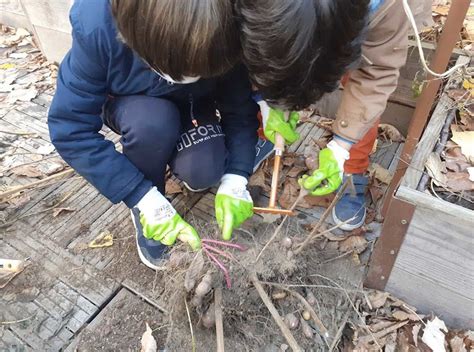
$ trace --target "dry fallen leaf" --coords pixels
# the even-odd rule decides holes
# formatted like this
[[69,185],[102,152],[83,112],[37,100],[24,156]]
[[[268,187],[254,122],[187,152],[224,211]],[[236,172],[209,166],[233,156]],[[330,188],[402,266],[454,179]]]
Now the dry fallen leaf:
[[464,339],[456,335],[449,341],[450,349],[451,347],[451,352],[468,352],[464,343]]
[[412,329],[412,334],[415,346],[416,348],[418,345],[419,332],[421,328],[421,324],[417,324],[419,325],[414,325]]
[[474,182],[474,167],[469,167],[466,169],[469,175],[469,180]]
[[465,172],[460,173],[456,172],[448,172],[446,175],[446,187],[450,190],[454,192],[470,191],[474,190],[474,182],[470,180],[470,176],[469,173]]
[[448,5],[435,5],[437,6],[433,6],[432,11],[437,14],[443,16],[447,16],[449,12],[450,6]]
[[340,251],[344,253],[346,252],[353,251],[359,254],[365,251],[368,245],[368,241],[366,240],[364,236],[351,236],[346,239],[345,240],[340,242],[339,247]]
[[171,178],[169,178],[166,183],[166,189],[165,193],[170,195],[174,194],[178,194],[183,192],[182,188],[176,181]]
[[303,201],[301,202],[300,207],[304,208],[308,208],[310,209],[316,207],[321,207],[326,208],[330,205],[333,200],[335,196],[335,194],[329,194],[331,195],[323,196],[313,196],[309,195],[304,197]]
[[188,269],[186,272],[184,283],[185,288],[187,292],[188,292],[192,291],[196,283],[200,276],[200,274],[204,266],[204,260],[203,255],[201,251],[199,251],[195,256]]
[[373,176],[378,180],[383,183],[388,184],[390,184],[393,177],[391,173],[380,165],[376,163],[371,163],[368,170],[371,176]]
[[55,208],[53,211],[53,217],[56,217],[63,213],[72,212],[76,211],[76,209],[70,208]]
[[140,352],[156,352],[157,350],[157,343],[155,339],[152,334],[152,332],[153,332],[148,323],[146,323],[146,330],[141,339],[141,348]]
[[392,313],[392,317],[397,320],[399,321],[403,321],[408,319],[414,321],[418,321],[420,320],[416,314],[406,312],[402,310],[396,310]]
[[432,177],[434,183],[439,186],[446,186],[446,175],[445,175],[447,171],[445,166],[440,157],[439,154],[432,152],[428,157],[425,166],[430,177]]
[[27,261],[23,260],[4,259],[0,259],[0,289],[1,289],[7,286],[9,282],[10,282],[25,269],[28,263]]
[[9,204],[15,208],[20,208],[24,205],[28,203],[31,199],[31,198],[28,194],[24,193],[19,196],[12,198],[8,200],[8,204]]
[[52,144],[48,144],[40,147],[35,151],[38,153],[44,155],[48,155],[52,153],[55,149],[55,148]]
[[453,131],[453,134],[452,141],[459,145],[461,147],[461,151],[464,156],[470,161],[474,161],[474,131],[465,131],[463,132]]
[[261,167],[250,177],[249,182],[249,186],[261,187],[261,188],[265,190],[269,189],[269,188],[266,182],[266,178],[264,170]]
[[105,230],[106,231],[101,232],[95,239],[88,244],[89,249],[90,248],[100,248],[109,247],[113,245],[113,236],[109,231]]
[[428,321],[425,327],[422,337],[422,341],[435,352],[446,352],[445,345],[445,336],[444,332],[448,332],[447,328],[444,322],[437,317],[435,317],[432,321]]
[[394,142],[401,142],[405,141],[405,137],[399,132],[397,128],[392,125],[388,124],[380,124],[378,130],[379,130],[379,134],[387,140]]
[[290,178],[288,178],[285,182],[283,189],[279,197],[278,201],[282,208],[287,209],[289,209],[294,203],[298,197],[300,192],[300,187],[296,179]]
[[32,165],[21,165],[17,167],[14,167],[11,171],[12,174],[19,176],[23,176],[35,178],[38,178],[43,176],[43,174],[36,166]]
[[7,97],[7,101],[9,104],[13,104],[17,102],[18,101],[28,102],[37,97],[38,93],[38,91],[34,88],[29,88],[27,89],[14,89]]
[[389,293],[375,290],[373,290],[368,294],[368,298],[374,310],[380,308],[384,306],[390,294]]

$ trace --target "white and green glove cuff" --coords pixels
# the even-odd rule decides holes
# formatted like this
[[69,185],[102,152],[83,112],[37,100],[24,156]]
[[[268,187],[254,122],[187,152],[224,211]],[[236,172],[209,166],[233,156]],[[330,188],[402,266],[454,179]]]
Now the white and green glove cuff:
[[149,223],[156,224],[162,224],[172,219],[176,215],[176,211],[168,200],[160,193],[156,187],[152,187],[145,195],[142,199],[138,202],[137,207],[140,211],[141,215],[145,217]]
[[218,190],[217,194],[225,195],[244,201],[248,202],[253,203],[252,199],[247,189],[248,180],[244,177],[239,175],[231,174],[225,174],[221,179],[221,184]]

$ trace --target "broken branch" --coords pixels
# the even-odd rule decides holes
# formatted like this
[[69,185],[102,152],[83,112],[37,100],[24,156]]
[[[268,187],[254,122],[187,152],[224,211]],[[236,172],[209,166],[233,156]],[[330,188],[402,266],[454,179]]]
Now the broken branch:
[[1,193],[0,194],[0,200],[2,200],[9,196],[34,187],[48,183],[50,181],[63,177],[69,176],[73,174],[75,170],[71,169],[69,169],[59,173],[45,178],[28,184],[19,186],[13,187]]
[[317,314],[312,307],[302,295],[297,292],[277,283],[269,283],[263,282],[263,284],[266,284],[278,287],[284,291],[288,292],[288,293],[296,298],[302,303],[306,310],[310,313],[311,317],[325,339],[329,337],[329,333],[327,329],[319,318]]
[[215,311],[216,328],[217,344],[217,352],[225,352],[224,343],[223,318],[222,305],[222,290],[219,286],[218,288],[216,288],[214,293]]
[[265,291],[261,283],[258,279],[255,273],[251,273],[250,278],[260,297],[267,308],[280,329],[282,333],[289,345],[294,351],[301,352],[303,351],[299,345],[289,329],[281,317]]

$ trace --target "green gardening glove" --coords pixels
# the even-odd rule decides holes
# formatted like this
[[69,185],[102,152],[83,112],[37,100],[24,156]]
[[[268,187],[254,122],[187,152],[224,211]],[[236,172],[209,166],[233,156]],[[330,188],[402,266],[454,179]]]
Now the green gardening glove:
[[270,107],[264,100],[259,100],[258,102],[261,111],[265,137],[275,145],[275,134],[278,133],[285,139],[286,144],[291,144],[297,141],[301,137],[296,131],[296,127],[299,120],[299,114],[296,112],[291,112],[288,121],[286,120],[284,111]]
[[222,238],[227,241],[231,239],[233,230],[241,226],[245,221],[253,216],[253,202],[249,193],[246,187],[248,182],[246,178],[242,176],[231,174],[225,174],[221,180],[221,184],[215,198],[215,210],[217,223],[222,232]]
[[319,169],[315,170],[311,176],[305,175],[299,180],[299,184],[308,191],[312,196],[323,196],[332,193],[338,189],[342,182],[345,161],[349,159],[349,151],[344,148],[335,141],[328,142],[327,148],[321,150],[319,157]]
[[166,198],[154,187],[138,202],[137,207],[140,211],[140,222],[143,228],[143,233],[146,238],[158,241],[165,245],[170,246],[174,244],[177,239],[189,245],[193,251],[201,248],[201,240],[196,231],[193,227],[183,220]]

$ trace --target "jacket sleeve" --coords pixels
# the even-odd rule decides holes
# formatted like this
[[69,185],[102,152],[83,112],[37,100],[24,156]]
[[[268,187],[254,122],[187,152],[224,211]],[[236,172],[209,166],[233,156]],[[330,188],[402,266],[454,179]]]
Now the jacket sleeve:
[[257,132],[259,124],[257,117],[258,110],[258,106],[253,100],[251,94],[251,87],[246,69],[241,65],[239,65],[221,79],[218,85],[217,107],[221,115],[221,123],[226,137],[226,147],[229,153],[229,157],[226,172],[243,176],[248,178],[252,174],[256,155]]
[[356,142],[363,137],[385,110],[389,97],[396,88],[399,76],[399,70],[406,62],[408,43],[408,20],[404,12],[401,0],[386,0],[387,5],[383,6],[375,15],[370,24],[366,40],[363,45],[362,52],[367,64],[354,71],[350,72],[349,80],[345,86],[341,104],[336,115],[336,120],[333,128],[335,133],[346,139]]
[[86,33],[82,33],[81,23],[77,23],[71,11],[71,21],[73,28],[73,46],[61,64],[57,81],[57,89],[48,115],[48,124],[52,142],[63,159],[113,203],[123,201],[132,208],[151,187],[151,182],[144,179],[144,175],[122,154],[116,151],[113,143],[104,139],[100,132],[102,125],[101,112],[107,96],[107,75],[110,59],[114,49],[109,37],[104,29],[98,28]]

